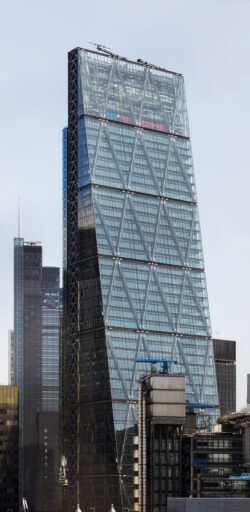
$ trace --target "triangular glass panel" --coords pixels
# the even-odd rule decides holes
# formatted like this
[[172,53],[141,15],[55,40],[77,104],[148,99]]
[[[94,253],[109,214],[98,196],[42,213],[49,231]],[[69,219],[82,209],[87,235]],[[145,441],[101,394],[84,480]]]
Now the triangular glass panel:
[[157,278],[158,286],[160,290],[164,297],[165,302],[167,305],[168,311],[171,318],[171,323],[172,327],[171,331],[175,332],[177,327],[177,323],[179,311],[179,306],[181,298],[183,283],[183,270],[173,268],[158,266],[155,271]]
[[95,199],[94,203],[95,207],[96,230],[98,250],[100,254],[117,255],[117,249],[119,241],[120,233],[126,198],[126,194],[122,192],[117,192],[110,190],[104,190],[100,188],[94,190],[93,194]]
[[[201,376],[204,372],[202,367],[198,368],[196,367],[197,376],[193,371],[193,367],[191,369],[186,358],[186,354],[183,348],[184,342],[183,338],[177,338],[177,345],[179,354],[178,356],[180,371],[185,375],[186,387],[186,396],[187,400],[192,399],[193,402],[197,402],[200,400],[201,390]],[[197,350],[197,345],[195,347]]]
[[144,319],[144,328],[146,329],[158,331],[172,332],[175,331],[175,325],[176,321],[171,311],[172,307],[170,294],[166,292],[166,284],[161,281],[159,283],[159,277],[166,281],[166,276],[164,271],[161,276],[158,273],[159,268],[153,267],[151,272],[149,288],[148,292],[145,312]]
[[[136,130],[120,125],[121,124],[107,123],[106,129],[109,135],[109,138],[114,149],[116,157],[122,177],[122,181],[127,187],[128,185],[132,162],[134,152],[134,148],[136,136]],[[112,186],[115,186],[113,182],[112,181]]]
[[170,151],[167,164],[165,180],[163,190],[163,195],[170,198],[174,198],[189,201],[195,201],[196,199],[194,190],[193,175],[193,168],[191,150],[190,141],[182,140],[171,140]]
[[197,208],[194,214],[194,218],[192,230],[192,234],[189,247],[188,250],[187,259],[188,265],[195,268],[199,268],[204,269],[204,261],[201,236],[200,224],[198,216],[198,211]]
[[93,66],[93,62],[91,56],[84,52],[80,54],[79,70],[80,92],[81,96],[79,99],[79,115],[90,113],[93,115],[99,116],[101,115],[100,104],[100,98],[98,94],[98,76],[98,72],[96,66]]
[[106,104],[105,116],[107,119],[114,120],[128,124],[132,124],[135,122],[133,110],[130,101],[127,90],[121,75],[119,71],[119,64],[117,61],[113,61],[113,67],[112,78],[109,83],[107,99]]
[[129,187],[134,190],[142,192],[151,193],[155,195],[160,193],[159,187],[152,168],[150,159],[147,153],[147,150],[143,142],[142,134],[138,132],[135,143],[135,147],[134,151],[133,162],[131,170],[131,174],[129,180]]
[[179,322],[179,326],[180,332],[193,334],[197,334],[206,336],[210,336],[210,329],[208,305],[204,273],[200,272],[187,272],[183,293],[183,297],[180,311]]
[[119,167],[119,163],[116,157],[116,153],[108,132],[105,125],[103,123],[102,128],[98,142],[96,146],[96,154],[94,155],[93,166],[92,178],[92,182],[100,184],[107,185],[112,183],[112,186],[116,186],[119,188],[124,188],[125,182],[122,174]]
[[170,214],[171,204],[168,208],[168,203],[162,201],[161,211],[160,213],[159,222],[155,244],[154,257],[157,262],[161,263],[177,265],[183,265],[184,259],[182,251],[179,245],[175,230],[175,228],[172,224]]
[[[159,210],[161,206],[160,200],[156,198],[147,198],[147,202],[145,202],[145,197],[138,195],[133,195],[130,200],[134,211],[137,217],[141,232],[143,236],[144,241],[147,246],[147,251],[150,259],[152,260],[154,256],[153,251],[154,253],[155,241],[159,216]],[[145,253],[143,258],[145,260]]]
[[175,113],[173,119],[172,127],[172,132],[177,134],[182,135],[189,137],[189,128],[187,108],[185,91],[184,86],[184,81],[183,77],[179,77],[178,84],[178,89],[176,92],[176,102]]
[[[78,160],[78,186],[80,187],[90,183],[91,179],[91,174],[92,170],[91,163],[92,165],[91,156],[91,148],[89,152],[87,130],[86,124],[84,119],[80,119],[78,123],[78,152],[77,156]],[[94,139],[94,147],[96,144],[96,136]],[[97,128],[97,135],[98,137],[99,128]],[[94,149],[95,152],[95,146]]]
[[128,194],[121,230],[120,240],[118,248],[118,254],[129,258],[146,260],[150,257],[149,250],[144,239],[137,216],[136,212],[134,211],[133,204],[129,195]]
[[140,325],[140,321],[136,314],[136,310],[127,288],[127,284],[124,278],[120,267],[121,263],[115,260],[108,260],[103,258],[99,258],[99,264],[101,280],[103,305],[105,322],[106,325],[117,326],[117,327],[124,326],[124,316],[128,325],[133,328],[138,328]]
[[128,459],[127,461],[128,454],[131,459],[132,454],[131,445],[133,443],[133,439],[130,434],[135,435],[134,426],[135,428],[135,422],[133,412],[133,404],[123,404],[125,403],[115,404],[113,402],[113,409],[114,421],[116,428],[116,440],[118,460],[120,472],[126,466],[128,465]]
[[140,126],[147,126],[146,122],[147,123],[157,123],[165,127],[165,131],[168,131],[169,127],[165,111],[161,104],[161,99],[155,82],[152,75],[151,69],[147,78],[146,84],[146,88],[145,93],[143,99],[143,103],[141,111]]
[[182,261],[185,266],[187,266],[204,269],[204,264],[202,254],[200,228],[197,209],[195,205],[167,202],[165,208],[171,224],[175,239],[178,244],[179,250],[182,256]]
[[[144,130],[141,135],[145,147],[150,161],[152,171],[158,184],[160,195],[163,195],[163,185],[165,181],[166,172],[168,161],[169,151],[171,143],[172,138],[164,135],[160,133]],[[157,195],[157,190],[155,190],[154,195]]]
[[134,310],[136,311],[137,317],[140,321],[140,327],[143,327],[142,323],[146,305],[147,295],[150,277],[150,267],[147,265],[140,265],[137,263],[131,263],[123,261],[121,265],[122,272],[124,277],[125,284],[131,298],[133,305]]

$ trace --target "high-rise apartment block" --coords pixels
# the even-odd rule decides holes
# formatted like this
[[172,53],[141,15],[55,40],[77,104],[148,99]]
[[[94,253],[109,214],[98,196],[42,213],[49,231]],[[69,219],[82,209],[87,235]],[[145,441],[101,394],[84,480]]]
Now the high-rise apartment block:
[[219,399],[220,411],[221,415],[236,411],[236,342],[232,340],[213,339],[213,343],[215,364],[217,381]]
[[26,500],[30,509],[47,512],[51,512],[57,509],[58,449],[59,410],[59,340],[61,305],[59,281],[59,269],[52,267],[42,267],[42,248],[40,243],[32,242],[26,242],[21,238],[15,238],[14,244],[14,383],[19,386],[20,401],[20,482],[22,493]]
[[[200,228],[183,76],[140,61],[135,62],[110,54],[77,48],[69,53],[68,129],[65,133],[67,164],[64,168],[67,182],[64,218],[67,231],[65,238],[66,281],[65,308],[65,334],[63,360],[63,388],[65,453],[67,457],[70,501],[69,510],[75,511],[79,501],[82,511],[106,512],[113,502],[116,511],[131,510],[133,501],[133,443],[137,422],[137,390],[139,378],[148,371],[148,366],[137,362],[137,358],[178,358],[177,370],[185,374],[187,399],[193,403],[205,402],[217,406],[218,398]],[[209,409],[208,413],[216,415],[215,410]]]
[[15,512],[19,512],[19,453],[18,408],[18,388],[15,386],[10,386],[0,385],[0,511],[3,512],[10,511]]

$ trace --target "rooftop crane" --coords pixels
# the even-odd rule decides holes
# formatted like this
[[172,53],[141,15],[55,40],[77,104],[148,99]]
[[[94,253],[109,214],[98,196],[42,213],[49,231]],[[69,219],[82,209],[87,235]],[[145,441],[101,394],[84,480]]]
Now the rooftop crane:
[[186,404],[186,410],[187,408],[188,412],[194,412],[195,409],[215,409],[219,407],[218,404],[204,403],[190,403],[188,400]]
[[112,52],[110,48],[98,43],[90,42],[88,43],[91,44],[95,46],[97,50],[106,54],[116,59],[127,60],[126,58]]
[[160,363],[162,364],[162,368],[164,373],[168,373],[169,371],[169,365],[172,364],[178,364],[178,360],[177,359],[169,358],[171,359],[161,358],[137,358],[136,362],[139,363],[144,363],[154,365],[158,363]]

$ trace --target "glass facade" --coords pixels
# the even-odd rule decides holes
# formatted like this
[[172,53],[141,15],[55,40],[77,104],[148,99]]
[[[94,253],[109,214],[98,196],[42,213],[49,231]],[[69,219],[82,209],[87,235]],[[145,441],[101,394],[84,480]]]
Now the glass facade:
[[39,415],[39,434],[40,456],[40,479],[39,483],[40,501],[42,504],[42,510],[48,512],[57,511],[59,508],[59,488],[58,483],[59,461],[59,349],[61,306],[60,273],[60,269],[56,267],[42,267],[42,357],[41,361],[42,383],[41,411]]
[[68,359],[73,363],[64,384],[69,386],[71,400],[77,404],[74,410],[68,402],[68,409],[73,414],[75,428],[69,427],[69,444],[76,447],[76,465],[69,453],[69,478],[73,490],[76,474],[79,481],[79,488],[74,488],[84,512],[95,506],[96,512],[107,511],[112,502],[118,512],[132,509],[133,473],[132,445],[137,422],[137,390],[139,378],[149,370],[148,365],[136,362],[138,358],[177,358],[179,364],[171,371],[183,371],[186,376],[187,400],[197,403],[204,402],[217,405],[218,401],[205,273],[183,77],[175,73],[86,50],[76,49],[69,53],[69,120],[67,144],[67,280],[66,312],[69,341],[65,342],[65,355],[70,345]]
[[27,243],[21,238],[14,238],[14,383],[19,387],[19,421],[20,443],[20,489],[22,494],[27,500],[29,507],[34,508],[36,504],[38,489],[37,485],[38,479],[38,463],[39,451],[37,435],[38,431],[38,413],[41,408],[41,336],[42,320],[41,297],[42,259],[42,248],[40,244],[33,242]]
[[59,411],[59,343],[60,329],[61,307],[60,273],[60,269],[56,267],[43,267],[42,270],[42,411]]
[[218,391],[220,410],[221,415],[227,414],[236,411],[236,342],[232,340],[213,339],[213,344],[215,363]]
[[[182,474],[183,496],[208,498],[225,497],[229,499],[237,497],[249,497],[250,493],[250,488],[249,481],[233,481],[228,478],[233,475],[239,477],[242,473],[246,473],[246,468],[243,445],[243,435],[239,428],[235,425],[231,428],[227,425],[229,431],[210,434],[206,434],[198,433],[193,436],[184,436],[182,443],[182,464],[183,470]],[[213,503],[213,509],[216,510],[216,505]]]
[[59,344],[61,309],[60,270],[55,267],[42,267],[42,248],[40,244],[35,242],[26,242],[21,238],[15,238],[14,244],[14,340],[10,354],[10,363],[13,367],[13,381],[19,387],[20,435],[20,493],[26,498],[29,508],[46,512],[58,511],[57,495],[59,435]]
[[9,330],[8,337],[8,383],[9,385],[13,385],[14,383],[14,364],[15,358],[14,360],[15,354],[14,345],[15,341],[14,336],[14,332],[13,330]]

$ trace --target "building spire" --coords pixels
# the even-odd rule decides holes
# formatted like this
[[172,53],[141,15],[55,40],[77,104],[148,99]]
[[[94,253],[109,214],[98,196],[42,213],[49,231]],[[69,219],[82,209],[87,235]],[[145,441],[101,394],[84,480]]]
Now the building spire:
[[20,194],[18,197],[18,238],[20,238],[20,233],[21,221],[20,206]]

